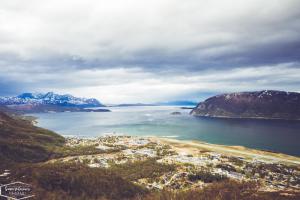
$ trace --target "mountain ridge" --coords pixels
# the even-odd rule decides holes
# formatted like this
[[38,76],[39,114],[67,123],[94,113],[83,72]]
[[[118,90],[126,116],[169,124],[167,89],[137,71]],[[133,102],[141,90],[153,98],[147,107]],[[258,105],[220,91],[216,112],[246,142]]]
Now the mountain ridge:
[[23,93],[17,96],[9,97],[0,97],[0,104],[3,105],[9,105],[30,104],[46,104],[51,105],[72,106],[93,107],[103,107],[104,105],[100,103],[97,99],[93,98],[82,98],[73,96],[68,94],[64,94],[62,95],[51,92],[43,93],[30,93],[26,92],[28,93]]
[[261,91],[245,92],[227,93],[214,96],[209,98],[204,101],[199,103],[191,112],[192,115],[197,116],[209,117],[230,118],[240,118],[275,119],[300,120],[300,93],[293,92],[289,92],[273,90],[263,90]]
[[110,110],[102,108],[96,108],[99,107],[107,107],[94,98],[82,98],[73,96],[69,94],[64,94],[62,95],[51,92],[45,93],[23,93],[19,95],[11,97],[0,97],[0,110],[7,110],[11,112],[24,113],[62,112],[110,112]]

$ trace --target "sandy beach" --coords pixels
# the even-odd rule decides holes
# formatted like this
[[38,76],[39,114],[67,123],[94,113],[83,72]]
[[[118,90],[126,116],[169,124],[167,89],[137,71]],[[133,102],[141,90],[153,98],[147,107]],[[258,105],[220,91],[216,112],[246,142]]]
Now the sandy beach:
[[171,146],[178,152],[185,153],[193,155],[201,153],[201,151],[210,151],[219,153],[230,156],[237,156],[242,157],[247,160],[250,159],[255,159],[260,160],[266,162],[273,162],[286,164],[291,165],[300,165],[300,158],[295,156],[286,155],[286,154],[272,152],[259,150],[248,148],[241,146],[232,146],[213,144],[200,141],[193,141],[179,140],[167,138],[157,137],[152,137],[151,139]]

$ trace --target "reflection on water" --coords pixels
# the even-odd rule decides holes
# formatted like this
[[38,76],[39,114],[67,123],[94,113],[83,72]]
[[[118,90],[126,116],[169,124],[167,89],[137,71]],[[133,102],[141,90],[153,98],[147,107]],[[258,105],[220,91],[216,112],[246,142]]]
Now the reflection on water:
[[[234,119],[217,119],[193,117],[188,114],[189,110],[180,109],[179,107],[156,106],[150,107],[143,107],[119,107],[111,108],[112,112],[108,113],[53,113],[35,114],[38,118],[38,125],[55,131],[63,135],[68,135],[84,137],[96,137],[108,133],[116,133],[132,135],[151,135],[177,138],[187,140],[200,140],[212,143],[231,145],[240,145],[259,149],[263,149],[287,153],[288,154],[300,156],[300,148],[299,144],[300,134],[300,122],[295,121],[273,120],[256,120]],[[176,111],[181,112],[181,115],[171,115],[171,113]]]

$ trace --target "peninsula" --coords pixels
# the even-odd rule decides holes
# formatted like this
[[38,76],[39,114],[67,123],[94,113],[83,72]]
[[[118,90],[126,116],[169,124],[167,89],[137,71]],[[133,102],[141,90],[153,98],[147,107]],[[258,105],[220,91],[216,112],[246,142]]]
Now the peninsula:
[[263,90],[265,91],[229,93],[218,95],[209,98],[204,101],[199,103],[191,112],[192,115],[197,116],[208,117],[231,118],[244,118],[267,119],[273,119],[296,120],[300,120],[300,93],[293,92],[289,92],[270,90]]

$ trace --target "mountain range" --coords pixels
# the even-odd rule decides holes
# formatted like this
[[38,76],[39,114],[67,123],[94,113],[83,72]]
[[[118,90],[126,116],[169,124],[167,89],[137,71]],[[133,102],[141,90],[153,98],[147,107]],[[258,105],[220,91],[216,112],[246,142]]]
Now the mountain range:
[[106,112],[110,110],[106,109],[88,109],[95,107],[105,107],[105,105],[101,104],[97,99],[93,98],[85,98],[75,97],[71,95],[67,94],[62,95],[51,92],[45,93],[23,93],[17,96],[9,97],[0,97],[0,106],[4,107],[5,109],[9,109],[13,111],[28,112],[63,112],[67,111],[72,112]]
[[300,93],[270,90],[266,90],[262,91],[248,92],[231,93],[223,94],[214,96],[205,100],[204,102],[200,102],[191,112],[192,115],[199,116],[211,117],[230,118],[254,118],[277,119],[300,120]]
[[0,104],[3,105],[9,105],[30,104],[46,104],[51,105],[72,106],[93,107],[98,107],[105,106],[96,99],[92,98],[88,99],[89,98],[81,98],[66,94],[62,95],[56,94],[52,92],[48,92],[46,93],[24,93],[17,96],[11,97],[0,97]]

